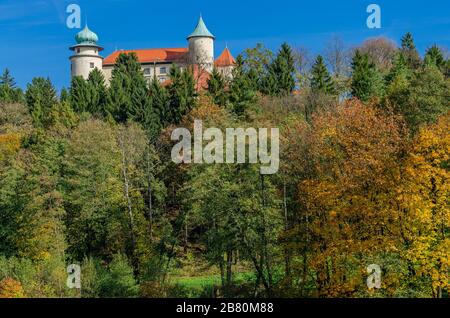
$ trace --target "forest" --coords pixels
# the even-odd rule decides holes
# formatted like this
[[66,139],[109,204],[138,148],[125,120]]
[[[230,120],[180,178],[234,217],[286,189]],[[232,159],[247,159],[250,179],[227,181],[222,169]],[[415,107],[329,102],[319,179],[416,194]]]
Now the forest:
[[[87,80],[74,76],[69,87],[58,92],[49,78],[34,78],[23,91],[7,69],[0,78],[0,297],[13,298],[109,298],[113,297],[172,298],[221,297],[240,298],[404,297],[449,298],[450,284],[450,112],[450,55],[447,49],[432,44],[424,55],[420,55],[409,32],[400,39],[400,45],[387,38],[372,38],[350,48],[338,37],[330,38],[321,55],[313,56],[307,48],[284,44],[274,53],[261,43],[238,56],[231,80],[214,69],[205,86],[198,90],[198,71],[171,67],[169,83],[147,82],[135,54],[120,54],[110,84],[96,68]],[[192,129],[195,120],[202,120],[205,127],[278,127],[280,132],[280,168],[275,175],[261,175],[259,164],[175,164],[171,159],[171,132],[178,127]],[[81,289],[69,289],[66,284],[68,264],[81,265]],[[381,288],[367,288],[367,265],[376,264],[381,268]]]

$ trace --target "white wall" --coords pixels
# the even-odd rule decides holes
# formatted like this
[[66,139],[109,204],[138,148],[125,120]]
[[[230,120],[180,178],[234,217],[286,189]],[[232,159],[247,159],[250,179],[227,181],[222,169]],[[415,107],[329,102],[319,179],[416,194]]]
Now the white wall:
[[194,37],[189,39],[189,60],[191,64],[199,64],[208,71],[211,72],[213,68],[214,62],[214,39],[205,37]]
[[98,48],[94,47],[77,47],[73,49],[75,50],[74,55],[70,57],[71,63],[71,73],[72,77],[75,76],[81,76],[85,79],[87,79],[91,71],[96,68],[102,71],[103,63],[103,59],[98,53]]

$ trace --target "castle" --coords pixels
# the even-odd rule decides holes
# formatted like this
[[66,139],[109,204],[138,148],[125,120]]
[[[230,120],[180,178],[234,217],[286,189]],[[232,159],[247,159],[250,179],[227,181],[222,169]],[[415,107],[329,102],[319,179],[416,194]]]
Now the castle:
[[[214,67],[226,77],[230,78],[235,64],[235,60],[227,46],[216,60],[214,57],[214,46],[215,36],[209,31],[204,22],[201,16],[194,31],[187,37],[188,43],[188,48],[166,48],[150,49],[128,50],[117,50],[104,59],[99,53],[104,49],[97,44],[99,40],[97,35],[89,29],[87,24],[83,30],[76,35],[75,39],[77,44],[69,48],[75,53],[70,57],[71,65],[71,77],[80,76],[87,79],[91,71],[97,68],[103,72],[107,84],[111,79],[113,70],[117,57],[122,53],[135,53],[141,65],[144,76],[149,83],[155,77],[162,83],[167,82],[170,69],[175,64],[183,70],[190,66],[197,66],[193,69],[202,72],[208,77]],[[205,76],[198,76],[199,81],[201,77],[205,82]]]

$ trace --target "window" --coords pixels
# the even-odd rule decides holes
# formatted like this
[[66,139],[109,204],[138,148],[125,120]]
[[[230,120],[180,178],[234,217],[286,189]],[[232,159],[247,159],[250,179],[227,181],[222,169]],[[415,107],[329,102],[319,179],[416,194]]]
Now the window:
[[167,74],[167,70],[166,67],[161,67],[160,70],[160,74]]
[[145,76],[146,75],[150,75],[150,68],[145,68],[144,71]]
[[162,83],[166,81],[166,77],[159,77],[159,82]]
[[80,49],[78,47],[76,50],[77,53],[80,53]]
[[96,66],[95,65],[92,61],[90,64],[90,68],[92,69]]

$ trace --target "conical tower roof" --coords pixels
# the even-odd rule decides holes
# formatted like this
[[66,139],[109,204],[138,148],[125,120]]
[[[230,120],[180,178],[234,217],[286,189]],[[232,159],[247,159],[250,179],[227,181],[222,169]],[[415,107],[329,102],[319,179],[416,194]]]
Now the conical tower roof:
[[188,36],[188,40],[189,39],[193,37],[209,37],[214,39],[215,38],[213,34],[209,31],[204,22],[202,16],[200,16],[198,23],[193,33],[192,33]]
[[226,47],[219,57],[216,59],[215,64],[216,67],[224,67],[231,66],[235,65],[235,60],[230,51],[228,48],[229,47]]

